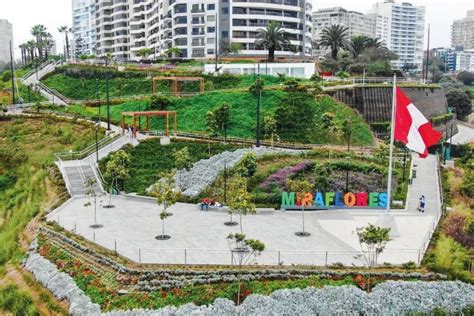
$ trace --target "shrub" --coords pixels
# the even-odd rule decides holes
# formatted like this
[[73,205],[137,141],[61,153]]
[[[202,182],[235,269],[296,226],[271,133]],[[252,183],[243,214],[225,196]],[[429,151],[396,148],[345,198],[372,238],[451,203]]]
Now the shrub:
[[0,311],[4,311],[12,314],[10,315],[27,316],[35,316],[39,314],[34,305],[32,298],[28,294],[24,292],[19,290],[17,286],[13,285],[8,285],[5,287],[0,289]]
[[162,111],[167,109],[171,106],[173,105],[173,101],[171,98],[161,95],[158,94],[156,95],[151,96],[150,101],[149,109],[152,110],[158,110]]
[[473,83],[474,81],[474,72],[461,71],[457,76],[457,80],[461,81],[462,82],[466,85],[469,85]]
[[248,178],[252,177],[255,173],[257,169],[257,159],[256,154],[252,152],[253,153],[248,153],[244,155],[242,159],[238,162],[235,168],[237,173],[244,177]]
[[462,194],[469,198],[474,198],[474,172],[472,171],[467,171],[464,178],[463,182],[460,188],[460,190],[461,194]]
[[454,279],[458,279],[467,281],[471,280],[469,272],[465,269],[469,259],[468,251],[453,239],[442,235],[438,240],[434,249],[431,255],[427,260],[428,261],[427,266],[438,272],[443,273]]
[[457,242],[466,247],[474,247],[474,235],[469,232],[469,227],[474,221],[471,217],[472,217],[469,212],[455,211],[450,213],[449,213],[443,224],[443,231],[446,236],[452,238]]
[[417,267],[415,262],[411,261],[407,262],[402,264],[402,268],[407,270],[414,269]]

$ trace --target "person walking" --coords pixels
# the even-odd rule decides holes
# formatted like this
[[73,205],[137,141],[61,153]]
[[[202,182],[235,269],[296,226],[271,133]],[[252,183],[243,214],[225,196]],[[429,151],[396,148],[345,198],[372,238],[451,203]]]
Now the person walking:
[[424,213],[425,210],[426,200],[424,195],[422,195],[419,199],[419,206],[418,211]]

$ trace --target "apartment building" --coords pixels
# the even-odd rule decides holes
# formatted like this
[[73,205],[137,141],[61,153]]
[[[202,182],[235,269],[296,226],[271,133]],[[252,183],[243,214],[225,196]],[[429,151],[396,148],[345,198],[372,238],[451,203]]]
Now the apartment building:
[[374,14],[377,18],[376,26],[377,32],[377,37],[386,43],[387,47],[399,56],[398,60],[393,62],[393,66],[400,69],[407,64],[412,64],[421,69],[423,62],[424,50],[423,52],[425,27],[425,7],[419,6],[415,6],[410,3],[405,2],[399,3],[394,0],[388,0],[374,4],[369,14]]
[[84,55],[91,55],[95,54],[96,38],[95,15],[95,9],[96,5],[95,0],[72,0],[72,29],[73,39],[71,45],[72,54],[77,57]]
[[[267,52],[254,44],[259,29],[264,28],[271,21],[278,21],[289,35],[292,46],[296,49],[296,55],[307,56],[311,55],[312,19],[312,6],[310,0],[95,0],[95,19],[97,35],[96,48],[98,56],[109,53],[117,60],[139,59],[138,52],[143,48],[150,48],[153,52],[151,58],[165,53],[171,46],[181,50],[180,57],[187,58],[214,58],[217,51],[223,55],[230,43],[240,43],[242,55],[265,56]],[[295,56],[294,52],[287,49],[276,53],[277,56]]]
[[13,35],[12,24],[7,21],[8,20],[0,19],[0,63],[5,63],[10,62],[10,42],[12,42],[12,47],[14,47],[13,44]]
[[372,16],[368,16],[359,12],[353,11],[349,11],[341,7],[334,7],[332,8],[327,8],[318,10],[313,13],[313,40],[316,41],[320,40],[322,30],[332,25],[341,25],[348,28],[348,33],[350,38],[361,35],[362,36],[375,37],[375,21]]
[[465,50],[474,50],[474,10],[469,10],[467,14],[466,18],[454,21],[452,27],[452,47],[460,47]]

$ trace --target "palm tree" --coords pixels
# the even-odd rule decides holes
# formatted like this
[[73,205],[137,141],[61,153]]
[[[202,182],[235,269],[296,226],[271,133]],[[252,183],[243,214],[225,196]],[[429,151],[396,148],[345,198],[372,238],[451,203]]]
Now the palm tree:
[[288,34],[282,28],[281,24],[275,21],[270,21],[265,29],[259,29],[256,36],[255,45],[259,47],[262,47],[268,50],[268,61],[272,62],[275,58],[275,51],[278,50],[289,47],[290,45],[290,41],[288,38]]
[[356,36],[351,39],[351,52],[354,58],[356,58],[367,48],[367,44],[369,39],[368,37],[363,35],[358,35],[360,36]]
[[35,58],[35,52],[36,44],[34,40],[31,40],[26,43],[27,48],[29,51],[30,61],[33,62]]
[[21,51],[21,57],[23,66],[25,66],[27,62],[26,51],[27,51],[26,46],[26,44],[24,43],[22,44],[20,44],[19,47]]
[[329,48],[331,50],[331,54],[332,58],[336,60],[338,53],[341,49],[345,49],[350,50],[350,43],[348,39],[348,28],[341,25],[332,25],[323,29],[321,33],[321,37],[318,43],[321,47]]
[[65,34],[66,52],[65,56],[66,62],[69,58],[69,53],[70,55],[69,46],[69,42],[68,33],[71,32],[72,32],[72,28],[70,28],[67,26],[62,26],[58,28],[58,31]]
[[38,50],[38,54],[40,59],[44,58],[43,57],[43,49],[45,48],[45,44],[44,41],[47,36],[47,30],[45,26],[40,24],[33,26],[31,30],[31,34],[35,37],[36,43],[36,47]]
[[46,33],[44,40],[45,56],[45,60],[47,60],[51,51],[51,47],[52,48],[54,44],[54,40],[52,34],[50,33]]
[[153,49],[149,48],[144,48],[140,49],[137,53],[137,56],[142,57],[142,59],[146,59],[147,57],[153,53]]
[[376,38],[367,38],[366,43],[366,48],[380,48],[384,47],[384,44],[380,39]]

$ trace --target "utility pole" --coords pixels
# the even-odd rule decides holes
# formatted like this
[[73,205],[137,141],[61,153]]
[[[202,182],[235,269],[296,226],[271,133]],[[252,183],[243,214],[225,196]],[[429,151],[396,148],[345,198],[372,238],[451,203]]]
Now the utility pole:
[[428,36],[427,49],[426,62],[424,74],[424,82],[426,83],[428,79],[429,73],[429,64],[430,46],[430,23],[428,26]]
[[218,49],[219,34],[218,21],[218,13],[216,13],[215,16],[216,23],[215,24],[215,75],[217,75],[219,70],[218,63],[218,56],[219,58]]
[[260,104],[261,94],[260,75],[260,61],[258,64],[258,70],[256,82],[257,88],[258,89],[257,96],[257,106],[256,121],[257,119],[256,126],[256,147],[260,147]]
[[9,44],[10,48],[10,69],[11,73],[12,89],[12,103],[13,105],[16,104],[16,100],[15,81],[14,67],[13,52],[12,43],[10,40]]

